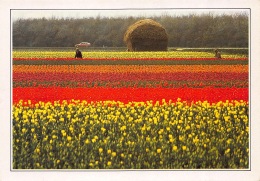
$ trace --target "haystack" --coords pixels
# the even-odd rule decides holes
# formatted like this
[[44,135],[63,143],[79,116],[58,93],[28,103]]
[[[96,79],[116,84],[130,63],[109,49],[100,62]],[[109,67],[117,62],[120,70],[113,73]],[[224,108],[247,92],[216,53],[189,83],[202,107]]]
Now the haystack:
[[124,41],[127,45],[128,51],[167,51],[168,41],[168,36],[165,29],[162,25],[155,21],[151,19],[145,19],[136,22],[128,28],[124,36]]

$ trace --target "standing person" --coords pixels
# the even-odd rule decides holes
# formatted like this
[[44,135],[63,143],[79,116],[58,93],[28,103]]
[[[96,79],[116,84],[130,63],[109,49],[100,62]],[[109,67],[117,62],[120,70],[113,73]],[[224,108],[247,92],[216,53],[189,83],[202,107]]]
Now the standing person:
[[215,49],[215,58],[217,58],[221,59],[221,55],[218,49]]
[[80,50],[78,49],[80,48],[76,48],[76,51],[75,58],[82,58],[82,54]]

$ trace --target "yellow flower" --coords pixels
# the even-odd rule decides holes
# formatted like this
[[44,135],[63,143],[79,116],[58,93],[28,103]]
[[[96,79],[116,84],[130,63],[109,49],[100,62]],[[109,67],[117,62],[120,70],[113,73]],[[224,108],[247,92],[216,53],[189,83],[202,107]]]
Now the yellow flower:
[[115,157],[116,156],[116,152],[112,152],[112,156]]
[[86,139],[85,142],[85,144],[89,144],[90,143],[89,139]]
[[164,129],[160,129],[160,132],[163,133],[164,131]]
[[109,166],[111,166],[112,162],[110,161],[108,161],[107,164]]
[[43,141],[47,141],[48,139],[48,135],[46,135],[44,139],[43,140]]
[[159,124],[158,123],[158,120],[155,116],[153,119],[155,125]]
[[161,153],[161,149],[159,149],[161,148],[157,149],[157,153],[160,154]]
[[189,130],[190,128],[190,126],[188,124],[186,127],[186,130]]
[[149,142],[150,141],[150,137],[146,137],[146,141]]
[[225,142],[227,142],[227,144],[231,144],[232,140],[233,139],[229,139]]
[[224,116],[224,119],[227,123],[230,119],[230,116]]
[[101,148],[99,148],[99,153],[102,153],[103,151],[103,149]]
[[110,149],[106,151],[108,152],[106,153],[111,154],[112,151]]
[[70,136],[68,136],[67,139],[69,141],[71,141],[72,137]]
[[183,151],[187,150],[187,147],[186,146],[182,146]]
[[73,127],[69,127],[69,129],[72,133],[74,131]]
[[98,117],[98,115],[95,115],[93,117],[96,121]]
[[173,151],[176,151],[178,148],[175,144],[172,148]]
[[106,130],[103,126],[101,129],[102,132],[105,132]]
[[146,127],[144,126],[140,129],[143,131],[147,130],[146,129]]
[[229,148],[225,151],[225,155],[226,154],[230,153],[230,148]]
[[62,136],[65,137],[67,135],[65,131],[63,133],[62,131]]

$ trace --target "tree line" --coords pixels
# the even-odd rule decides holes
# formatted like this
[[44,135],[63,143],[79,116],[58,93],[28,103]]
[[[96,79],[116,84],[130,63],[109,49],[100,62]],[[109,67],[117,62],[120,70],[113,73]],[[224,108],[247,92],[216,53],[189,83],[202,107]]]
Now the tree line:
[[[124,34],[127,30],[128,27],[137,21],[146,18],[142,17],[126,17],[108,18],[99,16],[97,17],[83,18],[79,19],[67,18],[58,19],[54,17],[49,19],[44,18],[20,19],[14,21],[12,25],[12,33],[13,47],[71,47],[78,43],[85,41],[90,42],[93,47],[122,47],[126,46],[123,40]],[[211,14],[196,15],[192,14],[191,15],[181,16],[174,16],[165,15],[158,17],[150,17],[154,20],[161,24],[165,28],[169,38],[168,47],[193,47],[197,48],[204,47],[248,47],[249,23],[249,18],[247,14],[225,15],[215,16]]]

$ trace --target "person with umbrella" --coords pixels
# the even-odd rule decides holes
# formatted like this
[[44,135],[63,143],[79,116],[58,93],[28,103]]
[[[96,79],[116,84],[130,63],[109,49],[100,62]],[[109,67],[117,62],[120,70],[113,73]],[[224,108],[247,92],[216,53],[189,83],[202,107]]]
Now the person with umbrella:
[[82,58],[82,54],[80,50],[78,49],[80,48],[76,48],[76,51],[75,58]]

